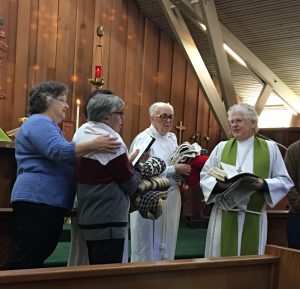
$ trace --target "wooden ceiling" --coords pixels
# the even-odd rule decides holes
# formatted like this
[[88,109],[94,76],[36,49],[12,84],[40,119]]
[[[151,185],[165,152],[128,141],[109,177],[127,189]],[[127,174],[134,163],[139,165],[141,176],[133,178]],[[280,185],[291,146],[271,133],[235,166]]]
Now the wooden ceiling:
[[[289,87],[296,97],[300,99],[300,1],[294,0],[216,0],[214,1],[219,21],[236,37],[261,61],[284,83]],[[263,82],[252,72],[238,63],[230,57],[228,57],[229,65],[237,98],[254,106],[263,87]],[[158,28],[175,40],[176,38],[173,32],[162,8],[161,0],[135,0],[142,13],[159,27]],[[216,71],[212,51],[209,44],[207,35],[202,31],[184,15],[185,22],[209,71],[212,75],[216,75]],[[282,102],[276,93],[272,92],[266,104],[268,106],[280,106]],[[193,0],[189,1],[193,5],[197,5],[197,1]]]

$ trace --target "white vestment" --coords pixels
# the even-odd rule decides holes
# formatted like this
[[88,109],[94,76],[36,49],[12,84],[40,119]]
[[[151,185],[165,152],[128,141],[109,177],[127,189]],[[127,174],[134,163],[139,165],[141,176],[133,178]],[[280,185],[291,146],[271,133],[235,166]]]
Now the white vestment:
[[[269,149],[270,157],[270,165],[269,176],[265,180],[268,186],[269,192],[264,193],[265,201],[270,207],[274,207],[287,193],[293,185],[293,183],[287,172],[283,159],[276,143],[272,141],[266,141]],[[214,203],[214,198],[211,194],[216,184],[216,179],[208,173],[210,169],[216,167],[221,168],[220,160],[224,146],[228,142],[224,141],[218,144],[212,152],[209,158],[205,164],[200,174],[200,185],[204,194],[204,198],[207,203]],[[216,205],[214,205],[210,216],[206,239],[205,258],[220,257],[221,230],[222,220],[222,210]],[[236,169],[237,169],[241,166],[242,172],[246,172],[253,173],[253,145],[252,145],[254,137],[252,137],[244,141],[237,141],[237,146]],[[265,247],[267,239],[267,222],[266,205],[265,205],[260,216],[259,243],[258,254],[264,254]],[[243,228],[245,217],[245,212],[241,210],[237,213],[238,219],[238,255],[240,255],[241,243]],[[250,198],[246,198],[239,206],[246,208]]]
[[175,174],[175,167],[170,164],[170,159],[177,147],[177,140],[175,134],[169,132],[162,137],[152,125],[136,137],[131,146],[130,153],[139,147],[139,142],[143,141],[143,135],[148,134],[152,136],[156,139],[150,150],[150,156],[158,157],[166,162],[167,167],[161,176],[165,176],[169,179],[171,186],[168,191],[168,196],[163,205],[162,214],[157,220],[152,220],[143,218],[138,211],[132,212],[130,216],[131,248],[131,262],[148,261],[168,259],[172,260],[175,256],[175,253],[181,206],[181,198],[178,185],[173,177]]

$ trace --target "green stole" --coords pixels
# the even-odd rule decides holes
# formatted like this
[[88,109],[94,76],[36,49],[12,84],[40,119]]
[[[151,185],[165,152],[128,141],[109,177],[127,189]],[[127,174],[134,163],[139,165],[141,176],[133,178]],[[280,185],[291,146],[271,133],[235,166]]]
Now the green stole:
[[[221,236],[221,256],[238,256],[238,219],[237,212],[229,211],[222,211]],[[260,233],[260,215],[246,212],[242,235],[241,248],[240,255],[254,255],[258,254],[259,239]],[[268,146],[265,140],[254,136],[253,173],[263,179],[267,178],[269,174],[270,162],[270,156]],[[237,143],[235,139],[230,139],[225,145],[222,152],[221,161],[227,164],[234,166],[236,165],[237,151]],[[261,212],[265,204],[264,193],[260,191],[253,194],[251,196],[247,206],[247,210]]]

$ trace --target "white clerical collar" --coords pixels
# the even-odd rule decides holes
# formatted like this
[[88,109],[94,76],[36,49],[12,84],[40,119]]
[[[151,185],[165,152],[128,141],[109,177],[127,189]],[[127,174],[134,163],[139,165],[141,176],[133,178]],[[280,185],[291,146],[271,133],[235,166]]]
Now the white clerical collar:
[[254,139],[254,135],[251,136],[251,137],[245,140],[241,141],[237,140],[237,144],[241,146],[246,146],[251,143],[253,143]]

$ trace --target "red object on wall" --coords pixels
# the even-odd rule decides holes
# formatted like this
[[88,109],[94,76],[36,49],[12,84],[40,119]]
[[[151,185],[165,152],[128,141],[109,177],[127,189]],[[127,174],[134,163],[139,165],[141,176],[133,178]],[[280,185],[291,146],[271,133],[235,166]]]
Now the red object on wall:
[[102,76],[102,66],[98,65],[96,65],[95,68],[95,79],[100,79]]

